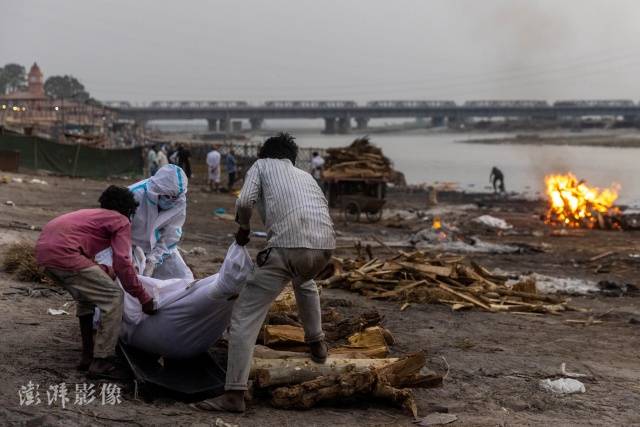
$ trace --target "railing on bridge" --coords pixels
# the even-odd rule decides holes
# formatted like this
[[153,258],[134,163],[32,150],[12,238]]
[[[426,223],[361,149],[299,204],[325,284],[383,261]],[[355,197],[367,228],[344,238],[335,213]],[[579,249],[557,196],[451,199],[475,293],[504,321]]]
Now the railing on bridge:
[[367,102],[366,106],[374,108],[449,108],[456,107],[456,103],[454,101],[444,100],[376,100],[374,101]]
[[471,101],[467,101],[464,103],[464,107],[479,108],[532,108],[549,107],[548,101],[536,100],[473,100]]
[[353,108],[358,107],[358,104],[354,101],[333,100],[319,101],[305,101],[301,100],[299,101],[278,100],[274,101],[268,101],[264,103],[264,106],[270,108]]
[[556,107],[613,107],[634,107],[635,105],[632,100],[561,100],[554,102],[553,106]]
[[249,106],[248,102],[242,101],[187,101],[152,101],[148,106],[152,108],[236,108]]

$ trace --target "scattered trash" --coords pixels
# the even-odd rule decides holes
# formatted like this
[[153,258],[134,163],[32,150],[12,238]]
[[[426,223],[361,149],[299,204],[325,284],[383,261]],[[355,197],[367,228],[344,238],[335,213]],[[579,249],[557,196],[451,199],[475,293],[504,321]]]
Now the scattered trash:
[[48,185],[48,182],[35,178],[32,179],[28,182],[32,184]]
[[570,378],[562,378],[555,380],[546,379],[540,381],[540,385],[543,390],[556,394],[562,394],[585,393],[586,389],[583,383],[577,380]]
[[498,254],[515,253],[521,252],[522,248],[513,245],[497,244],[484,241],[476,237],[456,237],[453,233],[445,231],[443,228],[428,228],[420,231],[411,236],[409,240],[417,249],[434,249],[453,252],[484,253],[494,253]]
[[201,255],[205,255],[207,254],[207,250],[205,248],[201,247],[195,247],[193,248],[187,252],[190,255],[194,255],[198,256]]
[[57,309],[49,308],[47,311],[48,314],[53,315],[69,315],[69,312],[66,311],[61,309]]
[[11,206],[15,206],[15,203],[13,201],[9,200],[8,199],[5,203],[6,205]]
[[536,273],[532,273],[532,274],[520,276],[517,280],[511,280],[507,282],[507,286],[514,284],[527,279],[535,281],[537,291],[545,293],[560,293],[578,295],[586,295],[591,293],[598,292],[598,287],[596,283],[590,280],[573,278],[565,278],[548,276]]
[[80,193],[82,196],[86,196],[88,194],[86,192],[82,192]]
[[432,413],[424,417],[416,420],[415,419],[414,423],[420,426],[430,426],[445,425],[456,421],[459,419],[456,415],[445,413]]
[[566,363],[563,362],[561,365],[560,372],[563,377],[575,378],[579,378],[588,377],[588,375],[584,374],[569,372],[566,371]]
[[605,296],[618,297],[625,295],[640,295],[640,289],[636,285],[630,284],[619,284],[615,282],[603,280],[597,284],[601,294]]
[[513,226],[507,223],[505,220],[488,215],[483,215],[472,220],[475,222],[484,225],[488,227],[502,230],[506,230],[513,229]]
[[238,425],[225,422],[225,421],[219,418],[216,418],[214,423],[214,427],[238,427]]
[[262,231],[255,231],[251,233],[252,236],[261,238],[265,238],[267,237],[267,233]]
[[10,181],[9,177],[5,175],[5,176],[0,177],[0,184],[6,184],[10,182]]
[[235,221],[235,216],[230,214],[226,213],[226,210],[223,208],[216,208],[213,213],[216,217],[220,219],[231,221]]
[[17,183],[22,183],[24,182],[22,178],[15,177],[11,179],[12,182]]

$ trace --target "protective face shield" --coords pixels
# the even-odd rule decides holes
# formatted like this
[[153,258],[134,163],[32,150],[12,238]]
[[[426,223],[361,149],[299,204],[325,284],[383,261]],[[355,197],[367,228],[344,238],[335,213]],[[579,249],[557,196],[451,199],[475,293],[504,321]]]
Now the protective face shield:
[[158,206],[160,210],[167,210],[171,209],[176,205],[178,198],[178,196],[159,195],[158,200]]

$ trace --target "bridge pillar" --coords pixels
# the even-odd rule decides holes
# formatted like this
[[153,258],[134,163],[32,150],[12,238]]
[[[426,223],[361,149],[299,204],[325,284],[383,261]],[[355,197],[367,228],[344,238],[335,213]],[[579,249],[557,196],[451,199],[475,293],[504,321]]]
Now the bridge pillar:
[[332,134],[336,133],[336,119],[334,118],[326,118],[324,119],[325,123],[325,127],[324,132],[326,134]]
[[363,130],[367,129],[368,125],[369,118],[356,118],[356,125],[358,130]]
[[260,118],[252,118],[248,121],[250,121],[251,129],[253,131],[257,131],[261,129],[264,119]]
[[432,127],[443,127],[445,124],[445,117],[443,116],[435,116],[431,117],[431,123]]
[[346,134],[350,132],[351,130],[351,118],[348,117],[338,118],[338,133],[342,134]]
[[219,120],[219,131],[222,132],[228,133],[230,130],[230,121],[228,118],[224,118]]
[[208,131],[212,132],[216,132],[218,128],[218,123],[216,119],[207,119]]

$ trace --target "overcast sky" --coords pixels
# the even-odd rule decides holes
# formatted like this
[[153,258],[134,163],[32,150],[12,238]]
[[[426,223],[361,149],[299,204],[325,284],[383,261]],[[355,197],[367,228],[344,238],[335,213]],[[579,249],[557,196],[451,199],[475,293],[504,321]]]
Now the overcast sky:
[[46,76],[67,73],[78,77],[94,97],[102,100],[207,99],[242,99],[252,101],[272,99],[351,99],[359,101],[378,99],[501,99],[640,98],[640,0],[400,0],[309,0],[194,1],[129,0],[107,1],[69,0],[2,0],[0,7],[0,65],[13,61],[29,66],[37,60]]

